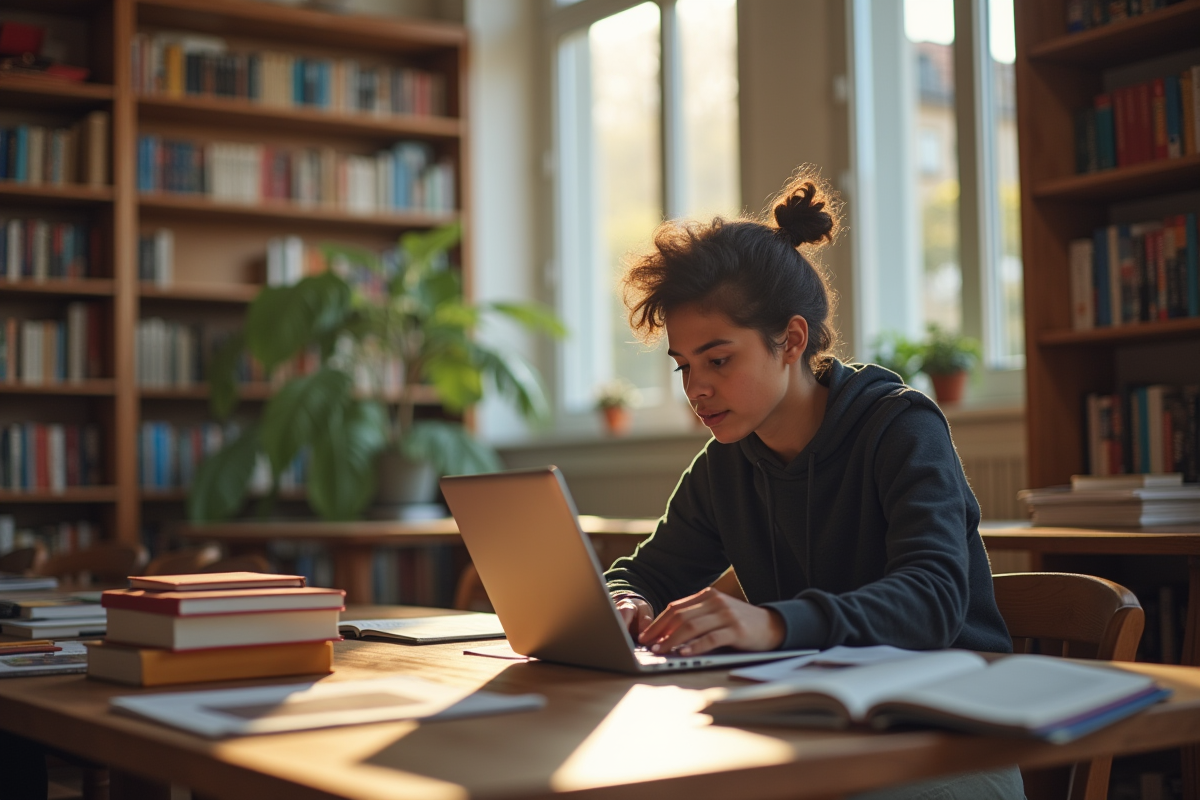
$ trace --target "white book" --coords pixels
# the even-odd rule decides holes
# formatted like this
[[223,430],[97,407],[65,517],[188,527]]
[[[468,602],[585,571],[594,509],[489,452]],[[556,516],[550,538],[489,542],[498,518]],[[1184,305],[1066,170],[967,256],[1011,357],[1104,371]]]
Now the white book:
[[33,276],[36,281],[45,281],[49,276],[50,236],[50,224],[44,220],[36,220],[33,229],[32,253],[33,257]]
[[273,238],[267,241],[267,272],[266,277],[268,286],[279,286],[283,284],[282,275],[282,252],[283,254],[282,241],[280,238]]
[[99,618],[77,618],[75,619],[28,620],[6,620],[0,623],[0,631],[5,635],[33,639],[49,638],[54,639],[105,635],[106,627],[105,619]]
[[923,723],[985,734],[1036,738],[1057,743],[1071,741],[1165,699],[1171,692],[1158,687],[1153,678],[1107,666],[1092,666],[1040,655],[1011,655],[991,663],[974,652],[948,650],[925,653],[910,658],[824,672],[742,688],[708,690],[709,704],[703,710],[720,723],[844,728],[857,721],[881,729],[904,724]]
[[1102,476],[1097,474],[1071,476],[1071,486],[1073,491],[1097,491],[1145,488],[1179,487],[1183,485],[1183,474],[1176,472],[1168,473],[1145,473]]
[[7,251],[5,255],[6,273],[9,280],[19,280],[22,276],[22,260],[24,227],[21,220],[13,219],[7,222]]
[[337,627],[339,609],[327,609],[240,613],[181,617],[109,607],[107,639],[124,644],[182,650],[292,642],[334,640],[340,638]]
[[1093,266],[1094,243],[1092,239],[1085,238],[1071,241],[1069,245],[1069,255],[1072,307],[1072,327],[1077,330],[1088,330],[1094,328],[1094,299]]
[[169,229],[160,229],[154,233],[154,279],[157,286],[164,287],[170,287],[173,283],[174,263],[174,242],[173,231]]
[[38,384],[42,383],[41,369],[42,363],[40,342],[42,335],[42,326],[40,322],[31,320],[24,320],[21,325],[21,374],[22,382],[29,384]]
[[455,686],[408,677],[394,677],[375,680],[327,682],[115,697],[109,703],[115,711],[134,715],[211,738],[314,729],[375,722],[426,718],[447,719],[535,710],[545,707],[545,697],[535,694],[513,695],[496,694],[470,686]]
[[60,493],[66,490],[66,457],[65,432],[62,424],[49,424],[47,428],[47,445],[48,471],[50,482],[50,489],[54,492]]
[[304,276],[304,242],[299,236],[288,236],[283,239],[283,262],[284,266],[283,273],[283,285],[293,285],[299,282]]
[[27,170],[27,182],[31,184],[40,184],[44,182],[44,171],[46,136],[46,128],[39,126],[30,126],[28,135]]

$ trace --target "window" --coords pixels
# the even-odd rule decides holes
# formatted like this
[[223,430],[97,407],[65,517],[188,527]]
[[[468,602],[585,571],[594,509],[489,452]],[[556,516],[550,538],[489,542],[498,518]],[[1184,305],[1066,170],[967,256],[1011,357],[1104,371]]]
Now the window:
[[633,3],[613,14],[613,2],[583,0],[548,12],[555,50],[556,261],[560,310],[573,332],[561,348],[558,375],[559,420],[563,428],[591,426],[596,388],[619,376],[641,389],[643,418],[660,424],[672,420],[682,426],[687,418],[663,347],[650,350],[633,339],[616,285],[626,256],[647,246],[654,228],[665,218],[737,214],[739,206],[735,0],[685,0]]
[[982,377],[971,390],[981,400],[1017,400],[1023,396],[1023,324],[1015,104],[1013,65],[1015,58],[1012,0],[851,0],[855,195],[861,202],[851,205],[857,269],[857,341],[868,343],[888,329],[919,337],[930,322],[982,339],[986,360]]

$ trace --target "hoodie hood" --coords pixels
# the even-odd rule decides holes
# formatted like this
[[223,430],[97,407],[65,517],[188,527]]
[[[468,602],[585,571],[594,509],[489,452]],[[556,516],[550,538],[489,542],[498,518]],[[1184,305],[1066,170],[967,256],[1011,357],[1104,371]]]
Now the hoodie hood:
[[842,444],[872,416],[880,411],[879,401],[890,396],[902,397],[911,403],[938,408],[927,396],[905,385],[896,373],[874,364],[848,364],[832,359],[828,367],[818,380],[829,389],[824,417],[814,437],[790,464],[781,466],[776,455],[753,433],[738,443],[742,453],[752,464],[765,466],[777,474],[797,475],[837,453]]

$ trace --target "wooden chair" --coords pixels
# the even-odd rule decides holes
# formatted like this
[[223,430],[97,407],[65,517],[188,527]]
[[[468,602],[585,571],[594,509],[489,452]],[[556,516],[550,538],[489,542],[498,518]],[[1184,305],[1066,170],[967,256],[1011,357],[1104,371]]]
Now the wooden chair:
[[76,581],[83,585],[92,582],[104,584],[124,584],[128,576],[139,574],[147,561],[147,552],[143,545],[117,542],[102,542],[86,549],[51,557],[38,569],[38,574]]
[[0,556],[0,573],[17,574],[17,575],[36,574],[44,563],[47,556],[44,546],[39,542],[32,546],[16,549]]
[[161,554],[150,560],[141,574],[148,576],[189,574],[200,572],[206,567],[218,561],[221,555],[220,547],[211,544],[202,547],[185,549]]
[[[1135,595],[1123,586],[1098,577],[1067,573],[1014,573],[993,575],[993,582],[997,604],[1008,628],[1016,654],[1034,652],[1065,657],[1133,662],[1144,627],[1144,613]],[[1062,770],[1023,770],[1028,800],[1066,795],[1071,800],[1104,800],[1107,796],[1112,757],[1103,757]]]

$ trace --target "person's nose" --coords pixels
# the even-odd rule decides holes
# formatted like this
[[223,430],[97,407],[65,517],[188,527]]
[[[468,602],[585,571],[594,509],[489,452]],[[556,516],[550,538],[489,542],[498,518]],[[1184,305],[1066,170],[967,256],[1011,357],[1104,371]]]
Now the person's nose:
[[684,387],[685,393],[691,404],[694,406],[701,400],[711,397],[712,393],[712,388],[710,383],[696,376],[693,372],[689,372],[684,380]]

